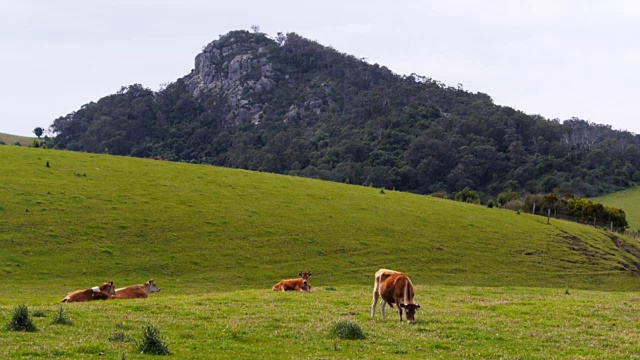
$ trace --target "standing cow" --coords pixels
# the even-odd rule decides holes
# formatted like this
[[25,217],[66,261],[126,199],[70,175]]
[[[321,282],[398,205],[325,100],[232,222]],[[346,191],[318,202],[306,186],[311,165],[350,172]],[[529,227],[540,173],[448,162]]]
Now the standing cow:
[[298,279],[289,279],[280,281],[272,287],[273,291],[296,291],[310,292],[311,286],[308,280],[312,273],[309,272],[301,272]]
[[391,308],[395,302],[398,307],[398,311],[401,322],[403,315],[403,309],[408,323],[413,322],[415,312],[421,306],[413,303],[414,291],[413,286],[409,278],[401,272],[385,269],[381,269],[376,272],[374,280],[373,298],[371,308],[371,316],[373,319],[375,312],[375,307],[380,296],[381,298],[380,309],[383,320],[385,316],[385,305],[387,302]]
[[113,281],[108,281],[99,286],[87,289],[74,291],[67,294],[65,298],[60,302],[83,302],[95,300],[107,300],[110,296],[115,294],[115,289]]
[[115,294],[111,296],[111,299],[122,299],[147,298],[149,293],[160,292],[160,290],[155,283],[153,279],[149,279],[146,283],[139,285],[134,285],[122,288],[115,289]]

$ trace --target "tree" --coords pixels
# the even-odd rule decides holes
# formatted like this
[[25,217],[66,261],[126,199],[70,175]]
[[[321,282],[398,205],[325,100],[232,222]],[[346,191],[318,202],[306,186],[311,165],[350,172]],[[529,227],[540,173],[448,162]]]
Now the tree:
[[33,131],[34,134],[40,139],[40,138],[44,132],[44,129],[41,127],[36,127]]

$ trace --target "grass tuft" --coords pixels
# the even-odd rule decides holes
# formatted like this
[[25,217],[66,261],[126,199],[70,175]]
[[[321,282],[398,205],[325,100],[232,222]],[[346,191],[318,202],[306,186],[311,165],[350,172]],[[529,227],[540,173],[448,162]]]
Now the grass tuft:
[[66,314],[62,305],[59,305],[58,309],[55,313],[52,320],[52,324],[63,325],[72,325],[72,322]]
[[169,354],[168,348],[160,335],[160,331],[153,325],[150,324],[143,327],[143,337],[139,345],[138,350],[143,354],[165,355]]
[[26,305],[18,305],[14,310],[12,318],[9,323],[6,324],[5,329],[11,331],[15,331],[34,332],[37,330],[31,319],[29,315],[28,309]]
[[338,321],[331,329],[331,335],[332,335],[344,340],[355,340],[364,339],[365,337],[361,327],[357,324],[353,322],[349,321]]
[[124,333],[124,331],[118,331],[110,336],[108,339],[111,342],[133,342],[133,338],[129,335]]
[[33,317],[38,317],[38,318],[42,317],[46,317],[46,313],[42,310],[34,310],[31,315]]

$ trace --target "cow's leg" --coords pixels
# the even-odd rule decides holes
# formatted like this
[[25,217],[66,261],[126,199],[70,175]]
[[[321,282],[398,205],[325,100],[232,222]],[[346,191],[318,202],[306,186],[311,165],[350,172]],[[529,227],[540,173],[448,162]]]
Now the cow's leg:
[[381,316],[384,321],[385,315],[385,307],[386,303],[383,298],[381,300],[380,306]]
[[371,316],[373,319],[375,312],[375,307],[376,307],[379,296],[379,295],[376,288],[374,288],[372,301],[371,306]]
[[403,307],[398,304],[398,306],[397,306],[400,319],[400,321],[401,323],[403,319],[402,318]]

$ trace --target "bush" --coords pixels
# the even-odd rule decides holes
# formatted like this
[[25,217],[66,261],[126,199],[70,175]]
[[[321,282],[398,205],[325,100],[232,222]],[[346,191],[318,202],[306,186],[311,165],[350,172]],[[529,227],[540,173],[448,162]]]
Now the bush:
[[63,308],[60,304],[59,307],[54,316],[52,320],[52,324],[66,325],[70,325],[73,323],[72,322],[65,313]]
[[430,196],[439,198],[448,199],[449,197],[446,191],[438,191],[431,194],[430,195]]
[[6,324],[5,329],[12,331],[20,331],[33,332],[37,330],[34,324],[33,324],[26,305],[18,305],[14,310],[12,318],[10,322]]
[[517,200],[520,198],[519,197],[518,193],[510,190],[509,190],[502,192],[498,195],[497,200],[497,202],[499,205],[504,207],[508,202]]
[[487,207],[489,208],[493,208],[495,205],[494,201],[493,200],[489,200],[487,203]]
[[353,340],[364,339],[365,337],[361,328],[358,324],[348,321],[342,321],[335,323],[331,330],[331,334],[341,339],[349,340]]
[[456,201],[478,204],[480,203],[480,198],[477,192],[467,187],[466,186],[463,190],[455,194],[455,197]]
[[504,204],[504,208],[506,209],[515,211],[522,210],[524,205],[523,204],[523,203],[517,200],[513,200]]
[[168,347],[164,344],[163,340],[160,336],[159,330],[153,325],[148,325],[143,328],[143,337],[139,345],[138,350],[144,354],[165,355],[169,355]]

